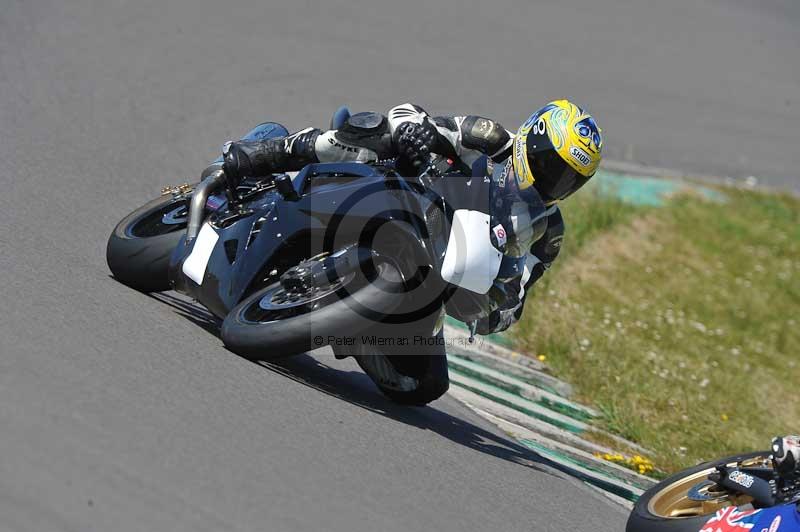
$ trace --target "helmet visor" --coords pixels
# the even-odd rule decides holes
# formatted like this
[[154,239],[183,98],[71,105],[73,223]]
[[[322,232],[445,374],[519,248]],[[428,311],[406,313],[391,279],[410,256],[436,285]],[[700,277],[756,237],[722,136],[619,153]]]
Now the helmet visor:
[[549,203],[566,198],[584,185],[590,178],[580,174],[562,159],[556,151],[552,150],[534,152],[529,157],[529,163],[534,179],[534,185],[545,203]]

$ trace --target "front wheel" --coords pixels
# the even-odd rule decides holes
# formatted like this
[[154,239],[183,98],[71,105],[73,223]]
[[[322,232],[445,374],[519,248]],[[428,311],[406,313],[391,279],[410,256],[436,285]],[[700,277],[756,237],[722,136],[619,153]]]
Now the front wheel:
[[131,213],[118,223],[108,240],[106,257],[109,268],[116,279],[133,288],[143,292],[156,292],[170,289],[169,276],[168,272],[171,253],[179,242],[186,229],[188,216],[189,196],[185,193],[178,195],[166,195],[152,201]]
[[367,272],[359,270],[348,272],[339,277],[314,284],[309,276],[329,257],[327,253],[305,261],[286,272],[278,282],[257,291],[244,299],[230,311],[223,322],[221,334],[225,346],[239,354],[263,359],[276,358],[297,354],[327,345],[331,340],[344,334],[354,336],[380,320],[400,304],[402,297],[400,271],[389,262],[380,262]]
[[731,465],[748,466],[761,465],[771,468],[770,452],[764,451],[739,455],[708,462],[680,472],[668,478],[646,491],[636,503],[627,523],[626,532],[698,532],[719,510],[732,506],[740,507],[752,503],[752,499],[745,495],[733,493],[708,480],[708,476],[720,465]]

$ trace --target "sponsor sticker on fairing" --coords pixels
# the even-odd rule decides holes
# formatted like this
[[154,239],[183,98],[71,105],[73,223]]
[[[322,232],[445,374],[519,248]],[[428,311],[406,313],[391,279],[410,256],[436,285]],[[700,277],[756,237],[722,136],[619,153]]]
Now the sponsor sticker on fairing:
[[507,240],[507,234],[504,228],[500,223],[492,228],[495,235],[497,242],[498,247],[501,247],[506,244]]
[[778,532],[781,522],[782,519],[780,515],[779,515],[774,518],[774,519],[768,529],[763,529],[767,532]]
[[750,475],[747,474],[740,471],[733,471],[728,476],[729,480],[746,488],[750,488],[754,482],[754,478]]

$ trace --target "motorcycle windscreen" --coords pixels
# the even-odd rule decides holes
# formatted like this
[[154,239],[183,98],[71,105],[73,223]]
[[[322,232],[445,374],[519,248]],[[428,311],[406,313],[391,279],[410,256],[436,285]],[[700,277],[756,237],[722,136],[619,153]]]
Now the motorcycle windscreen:
[[482,211],[459,209],[454,211],[448,242],[441,270],[441,276],[447,282],[480,294],[488,293],[499,271],[502,260],[502,253],[492,245],[490,234],[491,217]]

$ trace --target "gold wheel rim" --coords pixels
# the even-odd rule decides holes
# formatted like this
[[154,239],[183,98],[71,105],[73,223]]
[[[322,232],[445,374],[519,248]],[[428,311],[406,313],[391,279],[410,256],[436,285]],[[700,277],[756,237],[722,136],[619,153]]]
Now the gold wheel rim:
[[[714,471],[716,467],[710,467],[688,476],[680,478],[658,491],[649,502],[648,509],[651,514],[659,517],[676,519],[697,517],[711,515],[728,506],[741,506],[753,502],[750,496],[733,494],[725,490],[714,483],[707,480],[708,475]],[[733,466],[737,465],[744,467],[758,465],[772,467],[771,462],[766,455],[761,457],[754,457],[738,462],[731,462],[726,465]],[[689,498],[689,492],[694,489],[703,498]]]

